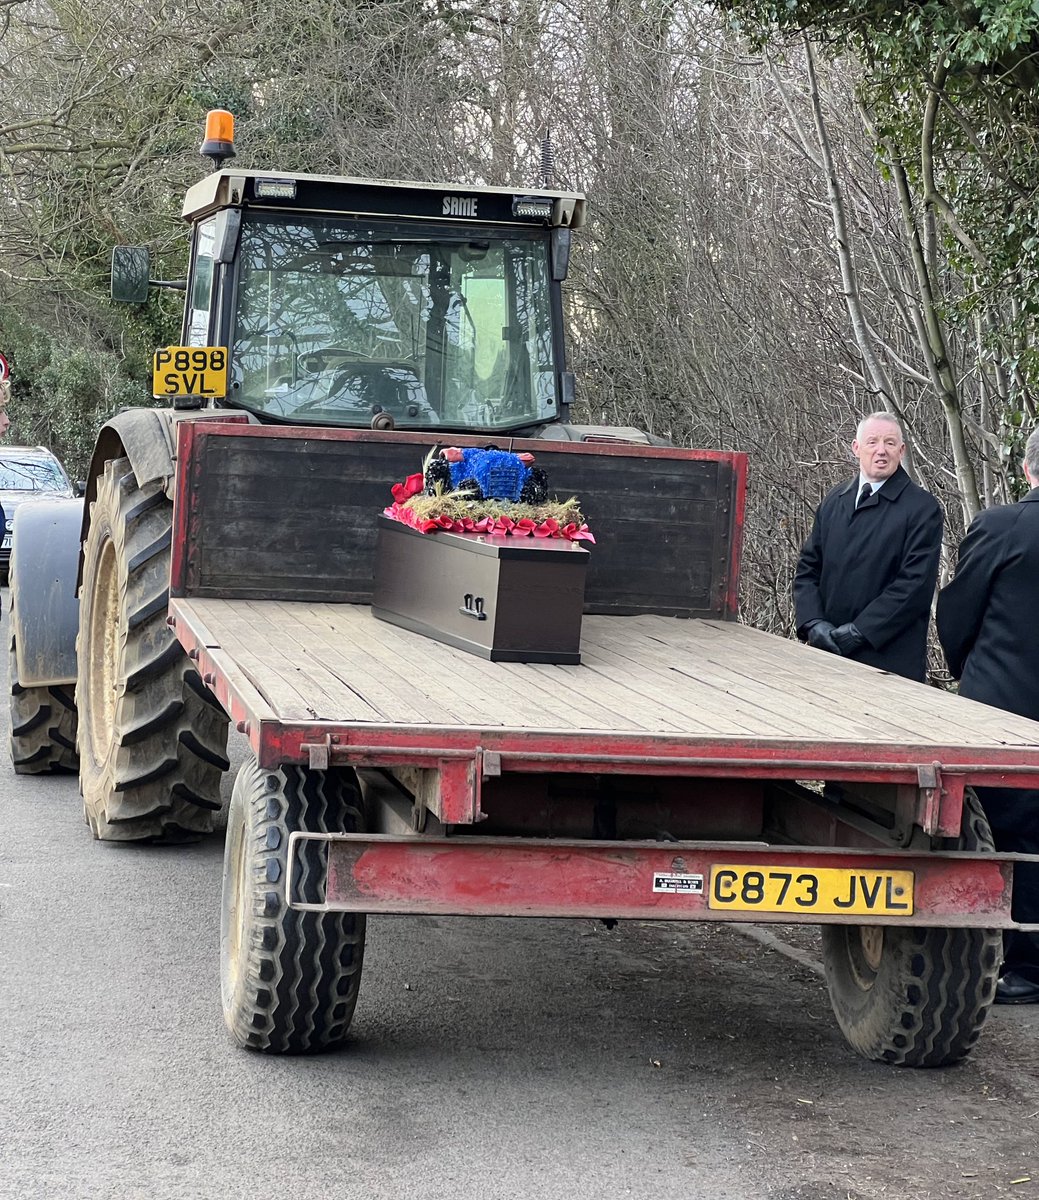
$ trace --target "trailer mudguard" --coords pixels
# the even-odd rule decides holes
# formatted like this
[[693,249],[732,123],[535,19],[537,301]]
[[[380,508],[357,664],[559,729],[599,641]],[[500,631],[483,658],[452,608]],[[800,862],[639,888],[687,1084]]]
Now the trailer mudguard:
[[76,641],[78,626],[77,583],[83,503],[78,499],[25,502],[14,513],[10,577],[16,657],[17,681],[23,688],[75,683],[77,674]]

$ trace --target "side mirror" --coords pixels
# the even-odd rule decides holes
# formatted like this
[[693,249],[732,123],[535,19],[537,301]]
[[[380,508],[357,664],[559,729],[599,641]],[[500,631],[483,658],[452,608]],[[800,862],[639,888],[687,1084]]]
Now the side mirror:
[[76,480],[74,484],[74,490],[77,497],[84,496],[86,492],[86,480]]
[[113,248],[111,263],[111,296],[114,301],[141,305],[147,301],[150,271],[150,257],[148,248],[143,246],[119,246]]

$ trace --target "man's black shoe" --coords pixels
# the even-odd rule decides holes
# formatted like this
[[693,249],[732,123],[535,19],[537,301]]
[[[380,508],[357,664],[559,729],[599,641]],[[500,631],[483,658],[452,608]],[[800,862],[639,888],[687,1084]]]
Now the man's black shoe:
[[997,1004],[1022,1004],[1039,1003],[1039,982],[1034,982],[1012,971],[1007,971],[997,982],[994,1001]]

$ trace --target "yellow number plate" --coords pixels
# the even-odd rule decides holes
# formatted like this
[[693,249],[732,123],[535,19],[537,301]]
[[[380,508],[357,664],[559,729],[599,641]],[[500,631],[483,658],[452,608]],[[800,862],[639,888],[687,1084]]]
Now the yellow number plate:
[[184,347],[174,346],[156,350],[153,361],[153,394],[156,398],[185,397],[219,398],[227,394],[228,355],[226,347]]
[[883,871],[828,868],[782,867],[760,867],[713,865],[707,906],[711,909],[867,916],[910,916],[913,912],[913,872],[901,870]]

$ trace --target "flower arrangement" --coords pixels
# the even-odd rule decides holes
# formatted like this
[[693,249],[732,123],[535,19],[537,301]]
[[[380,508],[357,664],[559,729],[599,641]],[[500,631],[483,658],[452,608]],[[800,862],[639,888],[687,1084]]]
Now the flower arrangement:
[[[495,536],[526,536],[595,542],[575,497],[562,501],[548,498],[545,472],[533,467],[533,455],[516,455],[490,448],[486,451],[450,449],[430,451],[421,470],[392,487],[393,502],[383,514],[424,534],[440,531]],[[487,493],[504,492],[502,496]]]

